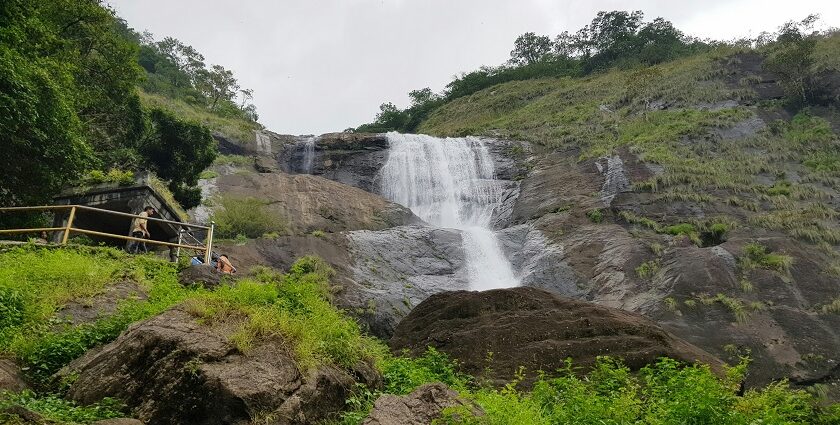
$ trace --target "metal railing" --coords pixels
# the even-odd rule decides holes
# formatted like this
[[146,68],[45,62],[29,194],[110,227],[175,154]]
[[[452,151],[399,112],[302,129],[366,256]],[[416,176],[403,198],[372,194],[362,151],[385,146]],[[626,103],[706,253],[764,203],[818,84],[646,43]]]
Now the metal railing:
[[[80,205],[54,205],[52,206],[10,207],[0,207],[0,212],[44,211],[69,210],[69,215],[66,225],[62,227],[28,228],[22,229],[0,229],[0,234],[11,234],[30,233],[46,231],[64,231],[61,240],[62,245],[67,244],[71,232],[103,237],[139,242],[176,248],[180,251],[181,248],[195,250],[204,252],[204,264],[210,264],[214,229],[215,225],[211,222],[211,226],[206,226],[150,217],[142,217],[138,215]],[[168,242],[102,232],[74,227],[73,225],[77,210],[90,211],[131,218],[139,218],[179,226],[179,237],[177,243]],[[207,235],[202,245],[183,244],[183,228],[206,230]],[[197,238],[193,237],[196,242],[201,243]]]

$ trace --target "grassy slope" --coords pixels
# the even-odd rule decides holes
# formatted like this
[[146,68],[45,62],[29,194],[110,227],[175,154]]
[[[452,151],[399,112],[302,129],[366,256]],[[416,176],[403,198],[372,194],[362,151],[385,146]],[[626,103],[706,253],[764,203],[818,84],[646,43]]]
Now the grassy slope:
[[[625,147],[645,161],[661,165],[664,173],[636,185],[635,190],[651,192],[661,200],[685,200],[732,205],[743,210],[735,224],[781,230],[799,238],[827,246],[840,244],[840,231],[836,223],[839,213],[826,204],[830,192],[840,190],[840,153],[837,148],[837,137],[825,120],[801,112],[791,123],[775,123],[757,135],[746,139],[720,139],[715,133],[755,116],[759,111],[755,106],[739,106],[722,102],[748,100],[754,96],[747,79],[737,86],[726,86],[723,77],[726,69],[737,64],[734,50],[724,49],[640,70],[613,71],[581,79],[540,79],[502,84],[454,101],[438,109],[420,126],[420,132],[446,136],[472,134],[504,137],[529,141],[552,148],[578,148],[582,159],[595,158]],[[826,53],[839,43],[840,36],[820,42],[816,67],[837,70],[836,55]],[[778,105],[758,103],[763,110],[778,110]],[[791,171],[799,176],[798,181],[790,181],[786,177]],[[774,182],[759,181],[758,174],[769,176]],[[658,110],[648,105],[667,104],[667,109]],[[732,223],[733,217],[722,217],[722,221]]]
[[255,136],[254,131],[263,128],[260,124],[242,119],[227,117],[223,117],[212,113],[203,108],[194,106],[182,101],[151,93],[147,93],[141,90],[139,92],[142,103],[147,106],[152,106],[161,107],[171,111],[176,114],[179,118],[201,123],[208,127],[211,131],[239,141],[245,143],[251,143],[255,142]]
[[[390,355],[382,343],[361,333],[358,325],[330,304],[328,289],[332,270],[317,258],[307,257],[297,261],[285,275],[265,269],[255,271],[253,276],[211,292],[200,288],[182,288],[177,281],[177,266],[150,256],[129,256],[120,251],[107,248],[70,247],[62,249],[27,246],[0,251],[0,308],[4,309],[0,326],[0,353],[17,357],[45,393],[0,394],[0,409],[20,404],[62,424],[86,424],[98,419],[121,416],[126,413],[118,400],[107,400],[82,408],[59,397],[64,383],[51,382],[50,375],[88,349],[116,338],[130,323],[150,317],[180,302],[207,327],[224,321],[230,343],[245,354],[259,338],[279,336],[288,340],[301,369],[326,364],[349,367],[361,360],[371,361],[381,369],[385,380],[383,389],[361,389],[348,402],[348,411],[339,422],[346,424],[360,424],[377,396],[384,393],[402,395],[427,382],[444,382],[474,401],[489,414],[484,418],[473,418],[466,412],[451,412],[445,423],[531,424],[540,423],[636,423],[681,423],[690,419],[704,423],[746,424],[762,418],[767,423],[811,423],[837,416],[815,408],[813,397],[804,391],[791,390],[783,383],[739,396],[735,393],[745,365],[733,369],[727,379],[718,378],[703,365],[681,369],[672,361],[661,361],[636,378],[619,362],[604,359],[600,367],[585,380],[566,370],[556,378],[541,379],[532,393],[517,391],[514,384],[498,390],[482,385],[481,380],[458,373],[457,368],[445,355],[432,350],[418,359]],[[56,311],[69,300],[90,299],[119,281],[135,281],[148,292],[148,300],[124,299],[115,313],[84,325],[69,326],[56,319]],[[13,415],[0,413],[0,423],[20,423]]]

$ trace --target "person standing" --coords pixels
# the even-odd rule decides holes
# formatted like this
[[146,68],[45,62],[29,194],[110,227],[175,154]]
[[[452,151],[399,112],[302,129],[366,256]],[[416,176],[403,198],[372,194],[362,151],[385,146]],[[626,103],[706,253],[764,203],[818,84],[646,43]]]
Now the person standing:
[[[147,218],[154,216],[156,212],[155,208],[147,205],[142,212],[133,220],[131,232],[131,237],[146,239],[150,238],[150,233],[148,230],[148,222]],[[149,252],[145,243],[146,242],[133,240],[129,245],[128,252],[135,254],[139,253],[141,248],[144,253]]]

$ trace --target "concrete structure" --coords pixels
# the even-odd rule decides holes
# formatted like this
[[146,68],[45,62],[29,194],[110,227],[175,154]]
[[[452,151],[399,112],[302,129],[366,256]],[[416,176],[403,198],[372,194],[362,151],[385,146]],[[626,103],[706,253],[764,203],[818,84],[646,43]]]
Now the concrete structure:
[[[55,205],[80,205],[138,215],[147,206],[153,206],[159,214],[154,217],[179,222],[185,222],[187,218],[185,213],[166,199],[155,187],[161,186],[147,174],[142,174],[131,185],[123,185],[109,183],[92,186],[69,188],[55,198]],[[74,218],[73,227],[120,235],[130,235],[132,218],[79,209]],[[149,221],[148,228],[153,240],[177,243],[180,225]],[[96,241],[115,246],[124,246],[126,242],[110,238],[91,237]],[[67,226],[68,213],[57,214],[54,219],[54,227]],[[52,242],[60,242],[61,232],[53,232]],[[193,232],[193,236],[200,240],[205,236]],[[155,249],[154,245],[148,245],[149,249]]]

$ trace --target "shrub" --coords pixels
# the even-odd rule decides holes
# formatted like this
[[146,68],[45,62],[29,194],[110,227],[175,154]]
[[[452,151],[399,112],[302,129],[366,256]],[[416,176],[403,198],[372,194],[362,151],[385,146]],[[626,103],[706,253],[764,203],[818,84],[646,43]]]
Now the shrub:
[[125,171],[113,168],[106,173],[99,170],[92,170],[83,176],[80,183],[84,185],[91,185],[107,183],[114,183],[123,186],[135,184],[135,177],[133,171]]
[[603,219],[603,214],[601,210],[599,209],[594,209],[590,210],[586,213],[588,218],[594,223],[601,223]]
[[746,272],[755,268],[761,268],[773,270],[782,273],[787,273],[792,265],[794,259],[787,255],[768,253],[766,247],[756,242],[752,242],[744,245],[744,255],[738,260],[741,266]]
[[216,235],[222,238],[234,238],[240,235],[250,238],[257,238],[264,234],[274,232],[283,233],[286,229],[286,222],[279,214],[268,209],[266,201],[253,198],[240,198],[222,195],[211,219],[216,222]]
[[651,278],[658,272],[660,267],[659,260],[649,260],[639,265],[635,270],[637,276],[643,279],[647,279]]
[[[20,406],[40,414],[50,421],[58,421],[75,424],[88,423],[99,420],[125,417],[123,411],[127,409],[120,401],[106,397],[97,403],[81,406],[73,402],[61,398],[55,395],[37,396],[32,391],[25,391],[20,393],[0,393],[0,411],[13,406]],[[11,417],[4,418],[4,414],[0,413],[0,420],[7,420],[14,425]]]

